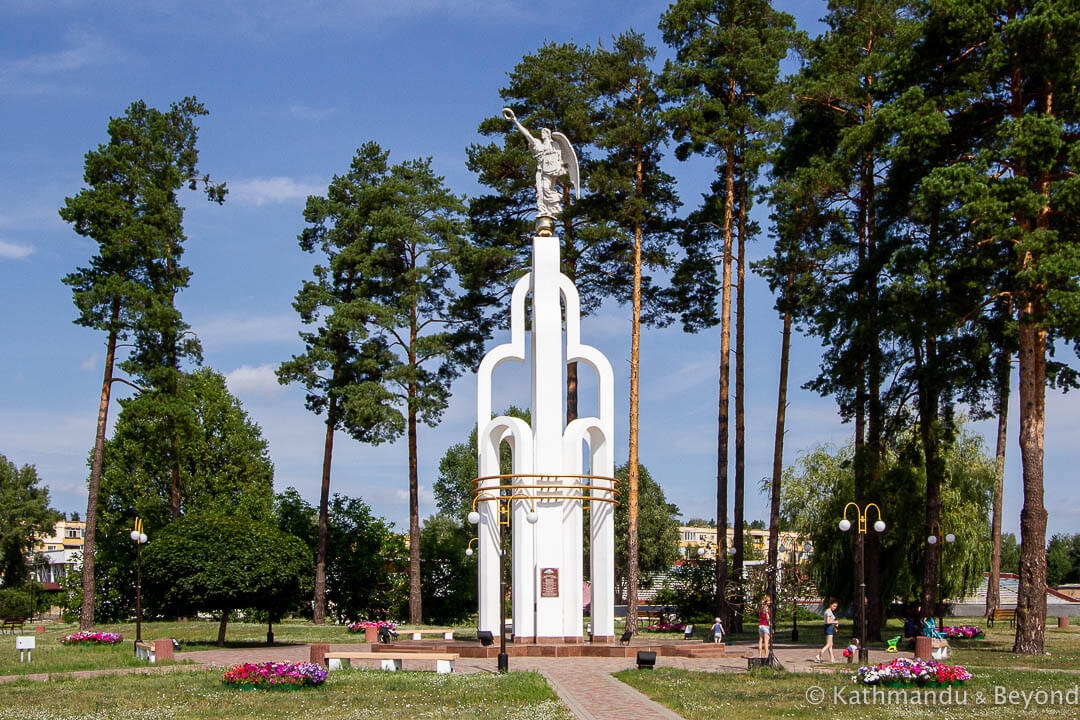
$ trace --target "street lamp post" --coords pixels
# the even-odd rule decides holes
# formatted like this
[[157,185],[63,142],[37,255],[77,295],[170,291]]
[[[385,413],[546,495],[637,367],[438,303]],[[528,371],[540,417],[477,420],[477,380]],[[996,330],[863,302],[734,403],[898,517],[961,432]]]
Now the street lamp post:
[[[508,655],[506,651],[505,614],[505,607],[507,595],[505,565],[505,550],[503,538],[503,529],[504,525],[508,527],[510,523],[511,510],[510,505],[513,500],[528,500],[530,504],[530,509],[526,514],[526,521],[534,526],[538,519],[532,500],[524,496],[512,495],[506,495],[500,494],[493,496],[489,494],[477,494],[473,500],[473,509],[467,516],[470,523],[479,524],[480,516],[476,509],[477,501],[495,499],[498,503],[498,534],[500,587],[499,608],[500,649],[497,661],[498,673],[508,673]],[[472,551],[470,546],[466,551],[466,555],[471,555]]]
[[[939,541],[942,531],[942,523],[934,522],[931,526],[931,533],[927,538],[927,543],[932,547],[936,548],[938,553],[937,572],[937,584],[938,590],[937,595],[938,617],[939,615],[938,626],[939,632],[943,632],[944,626],[944,598],[943,571],[942,564],[944,547]],[[953,544],[957,538],[952,532],[944,534],[944,539],[946,544]]]
[[136,543],[137,553],[137,571],[136,594],[136,643],[142,642],[141,633],[141,546],[146,543],[148,539],[147,535],[143,531],[143,522],[136,516],[134,527],[130,534],[131,540]]
[[[793,588],[793,627],[791,637],[793,643],[799,641],[799,633],[797,623],[798,599],[798,585],[799,581],[798,566],[798,549],[794,542],[791,549],[792,555],[792,568],[791,572],[794,573],[795,581],[792,586]],[[781,554],[787,553],[788,549],[785,545],[781,545],[778,549]],[[809,542],[804,545],[804,549],[808,554],[812,548]]]
[[839,523],[840,530],[846,532],[851,529],[852,523],[847,518],[848,508],[855,507],[857,517],[857,528],[856,545],[859,553],[857,582],[858,588],[858,603],[857,608],[860,614],[861,620],[859,631],[860,644],[859,649],[859,660],[860,664],[868,662],[868,650],[866,646],[866,605],[864,555],[864,539],[867,529],[868,512],[872,508],[877,511],[878,520],[872,526],[877,533],[883,533],[887,526],[881,518],[880,508],[874,503],[867,503],[863,509],[853,502],[849,502],[844,509],[843,518]]

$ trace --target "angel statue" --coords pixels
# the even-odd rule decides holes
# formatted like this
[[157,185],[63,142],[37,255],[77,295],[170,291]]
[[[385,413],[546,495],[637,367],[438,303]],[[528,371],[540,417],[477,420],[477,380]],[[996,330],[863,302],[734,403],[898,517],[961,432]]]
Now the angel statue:
[[575,152],[568,139],[562,133],[545,128],[541,129],[541,140],[536,139],[517,119],[511,108],[503,108],[502,113],[504,118],[513,122],[527,140],[531,153],[537,161],[536,180],[538,216],[537,225],[542,234],[549,234],[553,226],[553,219],[562,212],[562,196],[555,186],[555,180],[567,174],[577,197],[580,197],[579,169]]

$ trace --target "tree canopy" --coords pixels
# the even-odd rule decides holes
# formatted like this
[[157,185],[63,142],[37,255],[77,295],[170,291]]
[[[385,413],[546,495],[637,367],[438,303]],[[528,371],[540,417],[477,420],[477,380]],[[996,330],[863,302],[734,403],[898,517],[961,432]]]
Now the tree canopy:
[[227,620],[231,611],[244,608],[258,608],[268,611],[272,617],[295,602],[296,597],[305,592],[311,570],[308,550],[302,540],[283,532],[270,523],[239,516],[191,515],[173,521],[147,544],[143,559],[145,592],[151,611],[176,615],[205,611],[216,612],[222,615],[217,644],[224,644]]
[[28,578],[27,555],[33,546],[35,537],[51,535],[56,521],[60,519],[60,514],[49,507],[49,492],[47,486],[43,485],[34,466],[25,464],[21,468],[0,454],[0,583],[4,587],[14,587],[23,584]]

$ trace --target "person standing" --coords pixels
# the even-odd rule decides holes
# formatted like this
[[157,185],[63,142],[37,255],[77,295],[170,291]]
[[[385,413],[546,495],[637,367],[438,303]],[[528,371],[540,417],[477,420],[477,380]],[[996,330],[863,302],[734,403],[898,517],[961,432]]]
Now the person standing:
[[770,651],[771,629],[771,598],[766,595],[763,599],[759,611],[759,636],[758,647],[759,657],[763,658],[768,657]]
[[825,644],[817,654],[815,658],[815,662],[822,662],[821,654],[827,650],[829,654],[830,662],[835,662],[833,651],[833,642],[838,622],[835,614],[838,604],[835,599],[831,599],[825,613]]
[[717,617],[713,626],[711,626],[715,644],[721,644],[723,640],[724,629],[720,618]]

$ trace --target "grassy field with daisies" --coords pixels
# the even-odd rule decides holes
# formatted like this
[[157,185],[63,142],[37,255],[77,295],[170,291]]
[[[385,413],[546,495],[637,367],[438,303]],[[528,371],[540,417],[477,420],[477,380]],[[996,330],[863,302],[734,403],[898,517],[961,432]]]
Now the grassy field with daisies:
[[572,720],[572,716],[537,673],[441,675],[430,672],[390,672],[347,669],[331,673],[322,687],[294,690],[240,690],[222,685],[222,671],[187,671],[158,675],[124,675],[87,679],[68,679],[46,683],[21,680],[0,686],[0,720],[237,720],[241,718],[308,718],[412,720],[416,718],[472,718],[496,720]]

